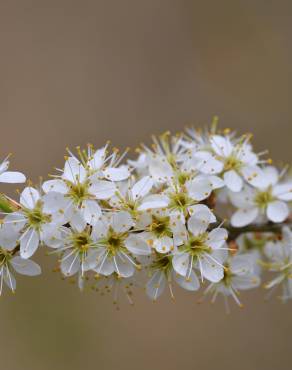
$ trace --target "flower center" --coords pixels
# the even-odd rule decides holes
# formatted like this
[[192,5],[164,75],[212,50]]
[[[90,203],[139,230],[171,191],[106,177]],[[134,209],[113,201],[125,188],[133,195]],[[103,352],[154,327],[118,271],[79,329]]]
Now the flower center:
[[167,255],[156,252],[155,251],[156,258],[154,262],[152,263],[151,268],[154,270],[161,270],[165,272],[166,273],[171,269],[172,265],[172,257]]
[[171,236],[172,234],[170,228],[170,217],[166,216],[167,217],[160,217],[152,215],[152,222],[149,227],[150,231],[154,233],[156,237]]
[[87,252],[90,247],[93,243],[93,242],[88,232],[84,231],[79,233],[78,232],[71,235],[70,237],[74,248],[82,254],[85,252]]
[[108,251],[110,256],[112,256],[116,255],[117,252],[122,250],[123,251],[127,253],[127,251],[125,247],[124,246],[124,242],[126,238],[128,235],[128,233],[117,233],[110,229],[106,240],[105,241],[106,247]]
[[79,205],[81,203],[85,200],[90,198],[90,194],[88,191],[89,183],[87,182],[82,183],[78,182],[76,183],[70,183],[69,185],[70,189],[67,195],[67,196],[71,198],[75,204]]
[[181,192],[182,193],[171,193],[169,197],[170,197],[170,208],[179,209],[177,210],[184,211],[190,204],[191,206],[192,202],[185,193]]
[[43,224],[47,223],[51,221],[51,215],[44,213],[43,214],[42,206],[42,202],[38,201],[34,209],[24,209],[24,212],[28,220],[29,225],[33,227],[34,229],[39,230]]
[[225,171],[234,170],[238,170],[242,167],[242,163],[236,156],[232,155],[225,159],[224,165],[224,169]]
[[186,247],[186,251],[188,251],[192,256],[196,257],[204,253],[209,253],[211,252],[211,248],[205,244],[208,236],[208,233],[204,233],[197,236],[191,236]]
[[273,201],[274,199],[271,189],[268,189],[268,190],[260,192],[259,191],[255,197],[255,202],[258,207],[262,209],[265,209],[269,203]]

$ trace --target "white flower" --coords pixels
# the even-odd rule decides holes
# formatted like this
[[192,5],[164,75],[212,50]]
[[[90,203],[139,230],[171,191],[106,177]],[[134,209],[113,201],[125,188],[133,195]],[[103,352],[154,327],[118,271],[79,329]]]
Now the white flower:
[[8,157],[0,164],[0,183],[23,183],[27,180],[26,179],[25,175],[19,172],[12,171],[8,171],[9,164]]
[[16,286],[16,281],[14,277],[12,272],[13,270],[18,273],[24,275],[31,276],[35,276],[41,274],[41,270],[38,264],[28,259],[24,259],[18,256],[14,256],[12,252],[7,250],[4,248],[0,247],[0,297],[3,289],[3,281],[13,293],[15,292]]
[[232,141],[229,136],[213,135],[210,138],[211,151],[199,151],[194,153],[192,157],[193,165],[196,169],[206,174],[216,174],[223,173],[223,179],[228,189],[235,192],[240,192],[245,181],[253,185],[257,185],[257,177],[261,174],[261,170],[258,165],[259,162],[258,157],[252,150],[251,146],[248,142],[249,138],[248,136],[236,141]]
[[121,210],[120,212],[114,213],[109,217],[101,217],[96,223],[93,228],[93,233],[97,241],[98,248],[94,252],[92,256],[92,260],[95,261],[95,266],[93,269],[99,274],[107,276],[115,272],[121,277],[129,277],[133,275],[135,271],[135,268],[140,269],[140,265],[136,261],[135,255],[136,256],[150,255],[151,250],[147,243],[137,234],[130,232],[134,225],[134,221],[129,213]]
[[138,161],[134,162],[135,161],[129,162],[136,168],[142,169],[147,167],[149,175],[151,176],[155,184],[159,185],[167,182],[175,176],[175,171],[179,168],[179,164],[184,160],[184,155],[185,149],[181,146],[182,138],[178,136],[170,136],[170,132],[166,132],[157,138],[154,136],[152,137],[154,142],[151,149],[144,145],[142,145],[143,152],[141,153]]
[[169,200],[168,206],[172,211],[176,211],[182,215],[187,215],[192,207],[202,201],[206,200],[211,194],[215,190],[220,188],[225,185],[222,180],[216,176],[200,175],[196,175],[181,185],[173,184],[165,191],[165,195],[167,195]]
[[[239,299],[239,290],[246,290],[258,287],[260,285],[260,281],[259,272],[256,267],[256,262],[254,254],[247,253],[245,254],[240,254],[233,256],[229,256],[224,260],[223,264],[225,268],[224,271],[224,275],[223,279],[219,282],[210,284],[204,293],[205,294],[212,293],[212,303],[216,300],[218,293],[222,294],[225,297],[231,296],[240,307],[243,307]],[[229,310],[228,304],[226,300],[227,310]]]
[[171,298],[174,298],[172,283],[174,281],[180,286],[184,289],[190,291],[195,291],[199,289],[200,285],[198,280],[195,274],[192,274],[191,279],[186,280],[184,277],[174,271],[172,263],[173,256],[169,254],[163,254],[155,252],[155,253],[150,264],[150,278],[146,285],[146,292],[149,298],[156,301],[163,292],[166,286],[168,286]]
[[153,186],[153,179],[149,176],[144,176],[137,181],[133,183],[132,179],[126,182],[122,182],[117,186],[117,190],[114,196],[110,198],[108,202],[114,209],[123,210],[129,212],[136,220],[141,212],[148,208],[148,204],[149,198],[146,197],[150,192]]
[[266,245],[264,250],[265,254],[268,259],[268,262],[263,264],[268,270],[277,274],[277,276],[264,286],[268,289],[275,289],[277,286],[282,285],[283,292],[281,298],[284,302],[292,298],[292,232],[286,225],[282,230],[282,240],[276,241],[269,241]]
[[57,253],[61,253],[60,268],[64,276],[69,277],[78,274],[79,280],[79,286],[82,290],[83,284],[83,279],[85,272],[94,268],[96,263],[92,258],[97,247],[97,244],[95,236],[89,227],[85,226],[84,228],[77,228],[73,227],[70,229],[63,227],[56,231],[55,235],[49,240],[47,242],[49,246],[55,248]]
[[207,231],[210,221],[210,214],[204,210],[203,210],[191,216],[187,223],[188,229],[188,235],[186,240],[177,253],[175,253],[173,260],[173,266],[175,271],[184,277],[188,281],[195,275],[194,269],[198,269],[201,275],[201,279],[205,278],[212,282],[218,282],[224,277],[224,270],[222,264],[222,259],[225,255],[223,245],[224,246],[227,239],[227,231],[222,228],[215,228],[209,232]]
[[47,211],[46,201],[34,187],[26,187],[20,195],[20,208],[18,211],[8,214],[3,221],[3,246],[8,249],[14,248],[19,240],[20,246],[20,253],[21,257],[26,259],[32,256],[36,251],[40,243],[44,241],[54,230],[60,223],[60,219],[58,214],[52,214]]
[[150,246],[160,253],[167,253],[171,251],[175,251],[176,247],[181,244],[186,237],[186,228],[184,224],[184,220],[179,215],[175,214],[169,214],[168,210],[163,208],[163,209],[152,210],[152,211],[148,213],[148,221],[145,227],[145,231],[141,232],[140,237],[144,239]]
[[292,182],[278,183],[279,179],[279,175],[276,168],[269,166],[264,168],[260,177],[256,188],[254,187],[245,186],[241,193],[230,193],[230,199],[233,205],[239,208],[231,217],[231,224],[236,227],[243,227],[255,221],[261,217],[267,218],[269,220],[276,223],[282,222],[289,216],[289,209],[287,203],[288,201],[292,200]]
[[[43,183],[43,189],[51,201],[51,211],[62,213],[66,221],[69,221],[74,224],[82,219],[89,224],[93,224],[97,218],[101,215],[101,210],[99,205],[96,200],[99,199],[108,199],[113,196],[116,190],[115,184],[113,182],[105,180],[99,180],[96,176],[94,179],[89,177],[85,168],[79,160],[74,157],[69,157],[66,162],[63,173],[60,179],[49,180]],[[63,194],[63,199],[56,197],[56,193]]]
[[[114,150],[112,154],[107,157],[107,145],[102,148],[95,151],[92,146],[88,146],[88,151],[87,156],[88,157],[84,158],[84,153],[79,150],[80,156],[87,163],[83,166],[89,171],[90,175],[95,174],[101,179],[105,178],[111,181],[122,181],[127,179],[130,175],[129,167],[126,165],[119,165],[128,151],[128,149],[121,155],[118,154],[118,150]],[[71,156],[74,155],[70,152]],[[76,157],[73,158],[77,159]]]

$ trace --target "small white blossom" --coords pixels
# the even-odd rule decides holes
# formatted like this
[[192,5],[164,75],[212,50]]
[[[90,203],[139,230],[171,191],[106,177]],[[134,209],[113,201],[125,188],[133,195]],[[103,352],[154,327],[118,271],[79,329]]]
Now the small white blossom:
[[245,186],[241,193],[230,193],[230,199],[233,205],[239,209],[231,216],[231,224],[236,227],[242,227],[259,220],[259,221],[267,219],[275,223],[284,221],[289,216],[289,209],[287,202],[292,200],[292,182],[287,182],[279,183],[279,173],[275,167],[269,166],[263,169],[257,187],[253,187]]
[[173,269],[173,263],[172,265],[173,256],[170,254],[163,254],[155,252],[155,253],[150,263],[150,277],[146,285],[146,292],[149,298],[155,301],[160,297],[166,287],[168,287],[171,298],[174,298],[173,285],[173,281],[181,287],[186,290],[191,291],[195,291],[199,289],[200,285],[199,280],[193,272],[191,278],[187,280]]
[[[225,298],[231,296],[238,305],[242,308],[242,304],[239,298],[240,291],[252,289],[258,287],[260,283],[259,271],[256,267],[255,255],[247,253],[245,254],[240,254],[233,256],[226,257],[223,263],[224,267],[224,275],[222,279],[218,282],[210,284],[206,290],[204,294],[212,294],[212,303],[216,300],[218,293],[223,295]],[[226,309],[229,310],[229,307],[227,301],[225,301],[227,305]]]
[[150,247],[140,235],[130,232],[134,225],[134,221],[129,213],[124,211],[120,211],[107,217],[101,217],[96,223],[93,228],[93,234],[96,238],[98,247],[94,252],[91,259],[96,263],[93,269],[97,274],[101,274],[107,276],[113,274],[114,272],[121,277],[130,277],[135,273],[135,268],[140,269],[140,266],[135,257],[142,255],[149,255],[151,251]]
[[264,266],[270,271],[276,274],[276,277],[266,284],[265,287],[272,290],[281,284],[283,290],[281,298],[284,302],[292,298],[292,234],[291,230],[287,227],[283,227],[282,232],[282,240],[274,241],[270,241],[266,244],[265,248],[265,252],[268,262]]
[[46,202],[45,198],[42,198],[38,190],[32,187],[27,187],[21,192],[20,199],[19,209],[16,211],[7,215],[4,219],[2,228],[5,235],[5,239],[3,239],[3,246],[8,249],[14,248],[18,240],[20,244],[20,253],[21,257],[26,259],[31,257],[36,251],[40,243],[44,241],[58,226],[61,222],[58,214],[52,214],[47,211]]
[[188,229],[188,235],[184,243],[175,254],[173,260],[173,266],[176,272],[186,278],[186,280],[190,280],[195,270],[199,270],[203,281],[204,278],[212,282],[218,282],[224,277],[224,269],[222,263],[222,259],[225,254],[225,250],[223,247],[227,239],[227,231],[223,228],[215,228],[211,231],[207,231],[210,221],[210,214],[203,210],[191,216],[187,223]]

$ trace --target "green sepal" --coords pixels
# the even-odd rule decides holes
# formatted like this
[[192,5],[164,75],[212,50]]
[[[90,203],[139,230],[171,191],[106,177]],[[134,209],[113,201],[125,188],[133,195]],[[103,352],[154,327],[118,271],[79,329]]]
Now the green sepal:
[[0,210],[6,213],[10,213],[14,211],[13,210],[11,206],[9,201],[6,199],[5,195],[1,194],[0,195]]

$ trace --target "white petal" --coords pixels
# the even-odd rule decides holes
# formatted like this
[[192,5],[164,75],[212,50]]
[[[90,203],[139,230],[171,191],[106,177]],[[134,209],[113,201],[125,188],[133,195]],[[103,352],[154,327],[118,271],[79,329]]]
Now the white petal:
[[80,268],[80,258],[78,254],[79,253],[72,252],[72,250],[69,250],[65,252],[63,257],[62,258],[60,267],[62,272],[65,276],[71,276],[77,273]]
[[72,203],[70,199],[67,198],[62,194],[58,192],[52,191],[43,196],[42,200],[43,202],[43,212],[52,216],[52,220],[57,223],[61,224],[62,223],[66,223],[67,219],[66,216],[66,212]]
[[223,163],[215,158],[213,157],[215,156],[208,152],[200,151],[202,152],[196,152],[194,156],[191,161],[193,164],[195,169],[196,169],[205,174],[216,174],[221,172],[223,168]]
[[208,177],[199,176],[194,179],[186,183],[186,187],[190,197],[196,201],[200,201],[205,199],[209,196],[213,189],[211,183],[211,182],[208,178]]
[[97,239],[105,238],[108,232],[109,228],[109,224],[107,219],[103,216],[101,216],[101,218],[94,224],[92,232],[92,236],[96,239],[99,240]]
[[82,214],[80,209],[75,209],[72,214],[72,215],[70,219],[70,224],[73,228],[79,232],[82,232],[84,229],[86,225],[86,222]]
[[279,172],[277,168],[272,166],[268,166],[263,169],[263,170],[265,177],[265,181],[266,179],[267,186],[272,185],[278,184],[277,183],[279,179]]
[[280,200],[287,201],[291,201],[292,199],[292,183],[283,183],[285,184],[281,184],[275,185],[272,192],[274,196],[275,196]]
[[20,232],[18,231],[10,225],[2,225],[4,226],[0,227],[0,244],[1,248],[3,248],[7,250],[13,250],[16,246],[20,236]]
[[256,208],[251,208],[247,209],[240,209],[238,210],[232,215],[231,220],[231,225],[235,227],[242,227],[246,226],[251,223],[257,218],[258,214],[258,209]]
[[155,238],[153,243],[153,247],[155,248],[157,252],[162,253],[166,253],[172,250],[174,247],[173,239],[169,237],[165,236],[160,238]]
[[128,212],[124,211],[120,211],[122,212],[115,213],[112,218],[112,226],[115,232],[119,233],[127,231],[134,225],[134,222],[131,216]]
[[26,187],[22,192],[20,196],[20,202],[23,206],[27,208],[32,209],[34,208],[37,202],[40,198],[40,196],[39,192],[35,189],[31,187]]
[[150,209],[154,209],[167,207],[167,206],[169,203],[169,199],[167,196],[156,194],[150,196],[145,198],[142,203],[138,208],[138,211],[144,211]]
[[115,184],[112,182],[111,181],[99,180],[100,181],[96,181],[90,186],[89,191],[91,194],[95,195],[97,199],[104,200],[111,198],[115,193],[117,189],[116,188]]
[[217,282],[223,279],[224,273],[223,267],[222,267],[212,260],[205,255],[201,260],[202,273],[204,277],[208,280],[212,282]]
[[221,248],[226,241],[228,236],[227,230],[223,228],[215,228],[208,234],[207,243],[212,249],[217,249]]
[[253,166],[247,165],[248,166],[244,166],[241,171],[244,178],[248,183],[258,188],[265,188],[266,184],[267,184],[266,181],[264,174],[261,168],[257,166]]
[[242,190],[242,191],[235,193],[237,192],[229,192],[228,196],[231,202],[235,207],[240,208],[252,208],[254,205],[254,198],[256,194],[256,190],[252,188],[249,186],[244,186]]
[[147,165],[147,157],[145,153],[141,153],[138,157],[138,159],[136,160],[127,160],[128,164],[134,168],[141,169],[145,169],[145,168]]
[[83,202],[82,207],[82,213],[84,218],[87,223],[93,225],[96,221],[101,215],[101,209],[97,202],[93,200],[87,200]]
[[269,204],[267,208],[267,218],[273,222],[283,222],[289,215],[289,209],[286,203],[282,201],[274,201]]
[[224,157],[228,157],[232,153],[233,147],[230,141],[230,139],[219,135],[215,135],[211,137],[210,141],[213,149],[217,155]]
[[36,276],[40,274],[41,274],[41,269],[39,265],[33,261],[32,261],[28,259],[24,259],[18,256],[15,256],[11,261],[11,263],[16,272],[23,275],[32,276]]
[[99,256],[98,263],[95,269],[94,270],[99,274],[101,274],[107,276],[111,275],[115,270],[115,268],[112,257],[107,256],[106,252],[105,252]]
[[4,280],[9,289],[10,289],[14,292],[16,288],[16,281],[10,270],[7,268],[5,268],[3,272],[3,274]]
[[108,168],[103,171],[104,177],[111,181],[122,181],[126,179],[130,176],[129,168],[126,166],[122,166],[118,168]]
[[39,236],[37,232],[34,229],[30,228],[23,234],[20,240],[20,254],[22,258],[27,259],[31,257],[36,251],[39,245]]
[[167,161],[165,158],[160,158],[157,156],[153,157],[155,158],[150,158],[149,163],[149,170],[150,174],[154,179],[156,181],[160,182],[164,182],[172,178],[173,174],[173,171],[171,166]]
[[210,221],[210,214],[207,210],[202,210],[191,216],[188,221],[188,228],[194,236],[204,233],[207,229],[209,225]]
[[14,212],[9,214],[4,218],[4,222],[5,227],[11,227],[16,231],[18,232],[19,231],[25,226],[26,222],[27,221],[25,215],[19,212]]
[[194,271],[191,271],[191,272],[190,276],[186,279],[187,278],[178,274],[175,274],[174,278],[177,283],[184,289],[188,290],[189,291],[195,291],[199,289],[200,285],[199,281]]
[[143,197],[148,194],[151,189],[153,185],[153,181],[150,176],[146,176],[136,182],[131,191],[133,200],[135,200]]
[[1,174],[6,171],[7,171],[7,170],[9,167],[9,162],[7,159],[5,160],[1,163],[0,164],[0,174]]
[[224,182],[220,177],[216,176],[208,176],[208,178],[213,189],[219,189],[225,186],[225,183]]
[[172,260],[172,264],[175,271],[179,274],[183,276],[186,276],[188,270],[190,257],[188,253],[178,253],[176,254],[175,254]]
[[195,215],[199,212],[204,211],[208,213],[209,215],[209,222],[211,223],[216,222],[216,218],[214,214],[206,205],[202,204],[197,204],[192,206],[191,206],[188,208],[189,212],[191,215]]
[[230,269],[233,274],[238,275],[244,275],[252,273],[254,268],[254,262],[255,264],[254,258],[251,254],[247,253],[248,254],[236,255],[231,259],[230,264]]
[[42,235],[42,242],[47,246],[53,248],[58,248],[63,247],[64,243],[64,241],[62,235],[62,229],[57,226],[53,224],[46,228],[46,230],[45,235]]
[[137,235],[131,234],[125,241],[125,245],[128,250],[135,255],[144,255],[144,256],[152,254],[151,253],[151,249],[145,240],[140,237]]
[[96,151],[92,157],[88,162],[88,166],[93,170],[99,170],[103,166],[106,155],[106,146],[102,148],[97,150]]
[[232,280],[232,283],[235,288],[241,290],[245,290],[255,288],[259,286],[260,284],[260,277],[254,274],[249,274],[245,276],[234,276]]
[[166,278],[164,272],[160,271],[156,271],[148,282],[146,286],[146,291],[148,296],[154,301],[162,294],[166,284]]
[[64,181],[57,179],[53,179],[55,180],[50,180],[46,181],[42,184],[42,188],[45,193],[48,193],[52,191],[60,193],[65,194],[67,193],[69,189]]
[[114,261],[115,270],[119,276],[124,277],[129,277],[133,275],[135,271],[135,267],[134,267],[133,263],[131,263],[127,257],[121,253],[117,253],[113,258],[114,259],[113,263]]
[[97,259],[99,255],[99,251],[96,249],[90,248],[87,253],[87,254],[83,263],[83,270],[86,271],[93,270],[96,268],[98,261]]
[[64,172],[62,177],[67,180],[73,183],[79,182],[83,183],[86,178],[86,171],[84,167],[79,160],[78,160],[74,157],[69,157],[65,163]]
[[171,216],[170,219],[171,229],[173,233],[173,237],[174,245],[177,246],[178,246],[184,243],[187,239],[188,234],[187,231],[184,221],[180,221],[182,220],[177,217],[179,216]]
[[273,262],[282,263],[282,261],[286,259],[289,255],[287,256],[285,248],[283,248],[283,244],[280,242],[276,242],[270,241],[266,243],[264,249],[265,255]]
[[19,172],[11,171],[6,171],[8,172],[1,173],[0,176],[0,183],[23,183],[27,180],[26,179],[25,175]]
[[243,180],[242,179],[234,170],[231,170],[224,173],[224,180],[226,185],[231,191],[235,192],[239,192],[242,188],[243,184]]

